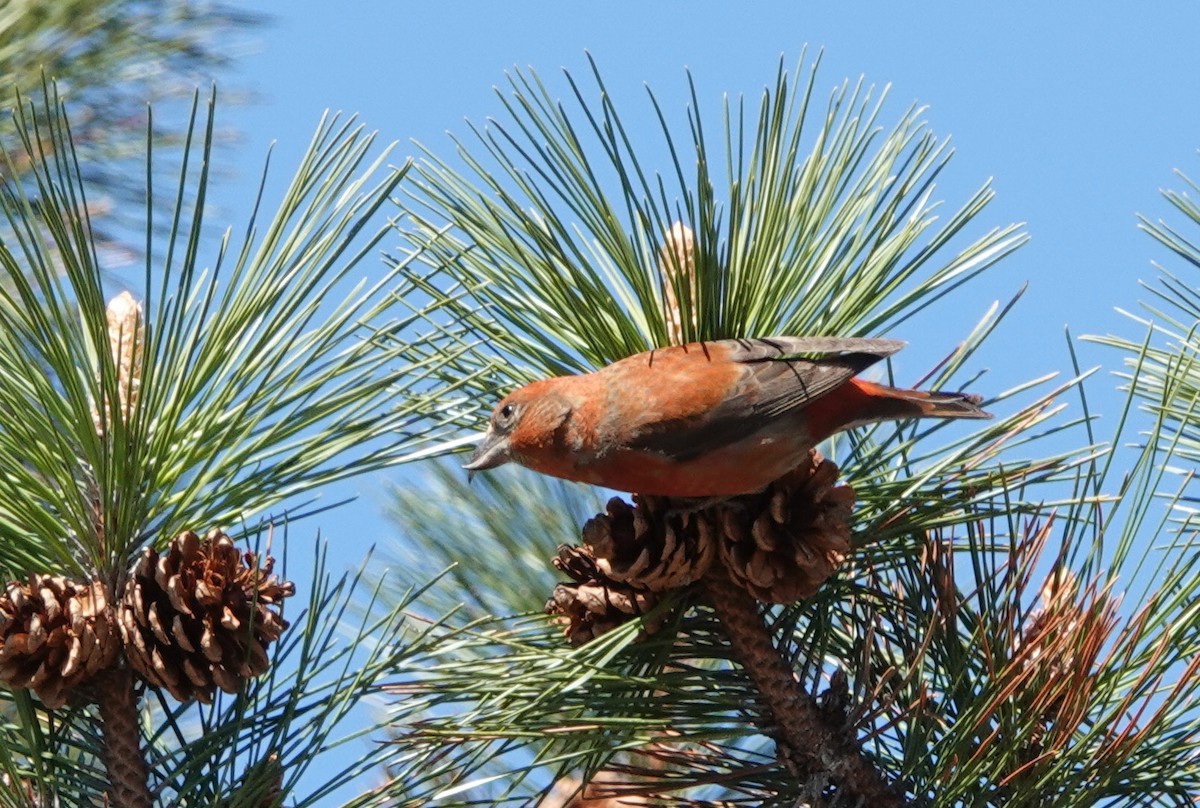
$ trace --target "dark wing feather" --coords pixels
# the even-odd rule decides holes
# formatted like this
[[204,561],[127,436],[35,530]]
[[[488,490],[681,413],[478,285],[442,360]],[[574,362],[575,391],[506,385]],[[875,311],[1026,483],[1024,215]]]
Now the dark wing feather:
[[905,343],[897,340],[823,337],[773,337],[762,339],[726,340],[709,344],[723,346],[732,360],[747,365],[751,375],[743,387],[702,417],[662,424],[642,434],[629,445],[632,449],[662,453],[684,461],[733,443],[765,427],[773,420],[829,392],[870,366],[901,349]]

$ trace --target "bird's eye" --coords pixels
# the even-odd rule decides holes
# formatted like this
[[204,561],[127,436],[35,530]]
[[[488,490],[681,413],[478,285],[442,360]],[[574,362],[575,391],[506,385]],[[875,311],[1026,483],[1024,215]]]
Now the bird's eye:
[[507,428],[511,427],[515,419],[516,409],[512,404],[505,404],[496,411],[495,420],[496,426],[500,428]]

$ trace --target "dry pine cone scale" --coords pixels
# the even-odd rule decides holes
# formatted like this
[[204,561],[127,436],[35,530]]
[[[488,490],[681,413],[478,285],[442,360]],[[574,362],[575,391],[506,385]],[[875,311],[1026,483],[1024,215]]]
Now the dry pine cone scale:
[[[573,580],[556,585],[545,607],[547,613],[560,619],[564,624],[564,634],[572,645],[581,645],[632,619],[647,614],[658,602],[658,595],[654,592],[638,589],[608,577],[597,566],[595,557],[585,548],[562,545],[553,561],[555,567]],[[647,626],[647,630],[653,630],[656,626]]]
[[741,496],[712,506],[720,559],[734,581],[760,600],[772,603],[786,603],[812,596],[820,586],[837,568],[850,550],[850,517],[854,501],[853,489],[845,485],[837,485],[838,467],[813,449],[807,462],[758,493]]
[[104,586],[100,581],[82,583],[60,576],[33,574],[26,583],[10,582],[0,598],[0,680],[11,687],[32,689],[49,708],[62,706],[73,691],[116,660],[121,641]]
[[162,553],[147,549],[132,571],[119,611],[119,622],[131,668],[150,684],[165,689],[181,702],[194,698],[208,703],[217,688],[235,694],[242,681],[264,673],[270,662],[265,648],[280,637],[287,624],[278,611],[282,600],[294,593],[294,585],[271,574],[273,560],[269,555],[260,569],[255,553],[240,553],[226,534],[214,530],[203,540],[189,530],[172,541]]
[[663,593],[687,587],[716,567],[723,567],[733,582],[758,599],[769,603],[787,603],[812,595],[839,566],[851,548],[849,520],[855,497],[851,487],[837,484],[838,467],[812,449],[806,462],[762,491],[689,508],[667,498],[634,495],[633,505],[614,497],[604,510],[583,526],[581,547],[561,547],[554,564],[574,581],[555,588],[546,612],[566,618],[566,636],[577,645],[643,613],[657,602]]

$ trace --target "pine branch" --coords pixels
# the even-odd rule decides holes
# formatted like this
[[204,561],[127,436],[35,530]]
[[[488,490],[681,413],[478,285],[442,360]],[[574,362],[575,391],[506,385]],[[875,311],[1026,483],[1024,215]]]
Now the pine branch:
[[[892,329],[1011,252],[1026,239],[1017,226],[993,229],[947,258],[943,256],[992,197],[986,185],[940,224],[930,192],[951,151],[925,128],[918,109],[910,109],[890,128],[877,120],[883,104],[867,86],[843,83],[820,111],[813,97],[816,70],[778,71],[774,85],[762,94],[757,122],[746,114],[741,101],[725,107],[718,139],[726,144],[725,158],[709,152],[700,125],[709,117],[693,93],[685,128],[672,126],[668,110],[651,95],[652,112],[672,159],[657,172],[628,137],[613,97],[592,64],[593,88],[567,74],[568,100],[559,102],[533,72],[515,72],[501,101],[507,111],[456,144],[461,171],[427,149],[400,201],[407,218],[403,237],[416,253],[414,260],[440,271],[426,291],[445,305],[438,314],[470,331],[471,348],[447,370],[484,403],[499,389],[539,377],[584,371],[671,341],[793,334],[880,335]],[[679,276],[680,262],[661,258],[679,226],[693,234],[691,289]]]
[[[147,106],[185,104],[194,87],[208,85],[229,66],[251,41],[252,32],[267,21],[267,16],[219,1],[198,3],[191,0],[60,0],[52,4],[6,3],[3,7],[0,68],[5,93],[37,94],[49,78],[70,89],[72,140],[87,193],[86,207],[99,256],[111,267],[129,264],[141,257],[144,243],[130,234],[142,229],[137,212],[148,202],[139,163],[148,133],[156,147],[173,147],[189,137],[184,126],[158,118],[152,128]],[[11,154],[15,171],[6,178],[23,185],[35,196],[37,163],[55,147],[44,131],[31,126],[25,133],[32,137],[32,149],[11,129],[0,130],[0,146]],[[157,209],[169,209],[173,199],[167,188],[150,200]],[[250,93],[230,90],[227,84],[223,93],[225,103],[249,101]],[[237,140],[234,130],[222,130],[218,136],[226,147]],[[1,220],[0,230],[12,235]]]
[[[391,229],[375,217],[407,170],[387,166],[360,125],[325,118],[277,209],[258,203],[241,245],[226,241],[211,262],[200,257],[216,106],[194,103],[183,160],[201,167],[182,170],[160,272],[148,259],[142,300],[107,289],[84,199],[84,182],[60,97],[52,88],[39,103],[18,98],[13,135],[37,158],[28,186],[12,181],[15,155],[0,149],[7,170],[0,186],[0,217],[17,236],[0,245],[0,408],[6,415],[0,436],[0,581],[13,581],[0,589],[0,681],[17,692],[20,720],[0,725],[0,762],[19,780],[49,783],[57,804],[148,807],[153,804],[214,805],[241,788],[239,774],[256,764],[282,772],[280,791],[289,793],[315,753],[336,745],[326,734],[373,689],[383,663],[403,656],[395,612],[342,653],[329,640],[334,624],[310,617],[291,644],[299,660],[292,687],[267,654],[285,638],[280,602],[293,587],[271,574],[272,557],[246,551],[221,529],[252,531],[256,514],[314,492],[322,483],[407,460],[453,425],[455,406],[445,398],[426,408],[432,370],[454,350],[450,331],[419,332],[415,324],[430,312],[407,299],[414,286],[399,268],[375,282],[355,282],[360,262]],[[378,757],[355,755],[305,804],[312,804],[373,766]],[[202,738],[190,738],[182,716],[213,700],[231,702],[207,717]],[[144,696],[163,707],[152,730],[138,722]],[[343,669],[328,686],[310,677],[337,661]],[[430,352],[417,358],[400,352],[410,339]],[[71,701],[83,693],[99,704],[98,714]],[[348,607],[324,596],[309,611]],[[144,222],[149,255],[156,228]]]
[[151,808],[153,803],[148,786],[148,774],[146,762],[141,750],[140,709],[132,675],[128,667],[112,667],[97,677],[94,690],[100,713],[103,739],[102,756],[110,781],[113,804],[122,808]]
[[792,775],[811,784],[813,798],[819,797],[829,785],[874,808],[899,808],[908,804],[857,746],[850,727],[835,725],[801,684],[774,644],[753,597],[731,581],[723,569],[715,569],[702,581],[710,604],[716,613],[740,661],[761,695],[764,713],[760,718],[763,730],[776,739],[779,758]]

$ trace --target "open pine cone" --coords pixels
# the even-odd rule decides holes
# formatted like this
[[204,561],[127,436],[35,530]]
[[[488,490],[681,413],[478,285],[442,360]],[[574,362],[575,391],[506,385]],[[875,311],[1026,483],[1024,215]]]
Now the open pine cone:
[[660,593],[685,587],[702,578],[715,563],[725,567],[731,580],[761,601],[784,604],[811,595],[836,569],[850,549],[849,517],[855,496],[850,486],[836,485],[838,467],[812,449],[806,462],[762,491],[705,504],[636,495],[632,506],[615,496],[607,503],[606,512],[590,519],[582,529],[583,547],[561,546],[553,564],[574,581],[557,585],[546,608],[548,613],[567,616],[566,636],[578,645],[646,611],[656,603]]
[[[597,567],[596,560],[588,548],[561,545],[557,556],[553,560],[555,567],[572,578],[572,582],[557,584],[545,608],[546,613],[563,617],[564,634],[572,645],[581,645],[652,609],[658,601],[658,596],[653,592],[638,589],[626,583],[610,579]],[[651,632],[657,629],[658,625],[647,625],[646,630]]]
[[119,651],[120,640],[104,585],[98,581],[83,583],[56,576],[30,575],[27,583],[13,582],[8,584],[0,601],[0,680],[11,687],[32,689],[48,708],[63,706],[72,690],[112,663]]
[[267,555],[260,570],[255,553],[241,554],[227,535],[215,529],[202,540],[190,530],[172,540],[162,554],[148,548],[133,569],[119,608],[119,622],[131,668],[148,683],[165,689],[180,702],[194,698],[209,704],[217,686],[227,693],[236,693],[241,682],[264,672],[268,666],[267,645],[278,639],[288,623],[278,614],[282,600],[294,593],[294,585],[271,574],[273,559]]
[[710,523],[703,514],[674,510],[670,498],[634,496],[634,506],[614,496],[607,504],[606,513],[591,518],[582,528],[582,541],[594,557],[597,569],[608,579],[628,584],[638,589],[662,592],[686,586],[702,577],[716,556],[715,544]]
[[786,603],[811,596],[838,567],[850,548],[849,518],[854,502],[854,490],[847,485],[836,485],[838,470],[836,464],[824,458],[814,449],[805,463],[758,493],[740,496],[717,504],[703,513],[715,522],[719,555],[732,580],[760,600],[773,603]]

